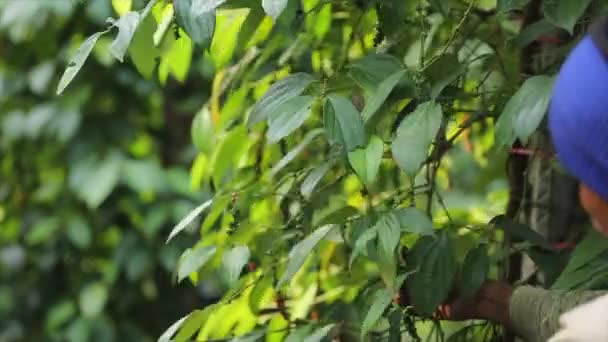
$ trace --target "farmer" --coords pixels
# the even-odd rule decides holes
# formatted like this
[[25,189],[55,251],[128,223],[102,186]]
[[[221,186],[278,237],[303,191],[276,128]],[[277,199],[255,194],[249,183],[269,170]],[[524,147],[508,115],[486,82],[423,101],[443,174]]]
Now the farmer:
[[[553,142],[558,158],[565,169],[580,181],[580,202],[591,218],[595,229],[608,236],[608,17],[594,24],[589,34],[580,42],[567,59],[556,80],[549,110],[549,124]],[[496,282],[485,283],[473,299],[461,299],[446,305],[443,311],[448,319],[456,320],[469,319],[485,319],[501,324],[528,342],[546,341],[555,342],[591,342],[608,341],[608,291],[553,291],[527,286],[514,288],[507,284]]]

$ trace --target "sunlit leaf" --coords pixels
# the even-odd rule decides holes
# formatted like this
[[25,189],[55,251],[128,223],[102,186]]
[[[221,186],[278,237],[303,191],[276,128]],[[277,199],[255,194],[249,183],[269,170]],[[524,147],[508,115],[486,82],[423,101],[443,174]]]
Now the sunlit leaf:
[[397,131],[391,147],[393,155],[399,167],[409,175],[414,176],[418,171],[423,163],[427,158],[429,148],[435,137],[440,127],[443,114],[441,107],[438,103],[432,101],[421,104],[410,114],[402,121]]
[[108,289],[106,285],[102,283],[92,283],[83,288],[80,292],[79,297],[79,305],[80,309],[84,316],[89,317],[95,317],[99,315],[103,312],[105,306],[109,295]]
[[173,336],[178,330],[190,315],[191,314],[188,315],[183,317],[174,323],[168,328],[162,334],[157,341],[158,342],[170,342]]
[[279,287],[289,282],[299,270],[312,251],[316,246],[331,230],[337,227],[334,225],[326,225],[317,229],[311,234],[293,247],[288,256],[289,259],[286,271],[280,279],[277,285]]
[[199,331],[213,310],[215,309],[216,305],[211,305],[202,310],[196,310],[191,313],[187,317],[184,321],[180,324],[178,333],[171,341],[177,342],[181,342],[190,341],[193,335],[198,331]]
[[82,67],[96,43],[101,36],[108,31],[98,32],[90,36],[83,42],[69,62],[67,67],[62,76],[57,87],[57,94],[60,95],[73,79]]
[[202,152],[209,154],[213,149],[214,134],[215,132],[214,127],[209,109],[207,106],[203,106],[196,115],[192,123],[191,130],[191,136],[195,146]]
[[308,74],[304,73],[297,73],[286,77],[276,82],[269,88],[261,99],[256,103],[251,112],[248,119],[248,127],[251,127],[273,115],[278,108],[287,101],[299,95],[313,82],[314,78]]
[[180,282],[187,277],[192,273],[196,271],[207,263],[216,252],[216,246],[203,246],[201,247],[195,247],[194,249],[190,248],[185,251],[180,259],[178,267],[178,282]]
[[213,200],[208,200],[195,208],[186,216],[173,228],[168,237],[166,243],[170,242],[174,237],[190,225],[193,221],[195,219],[207,208],[213,203]]
[[116,37],[110,46],[110,51],[115,58],[122,62],[137,29],[141,19],[139,12],[129,12],[122,16],[117,21],[113,22],[113,26],[117,27],[119,31]]
[[285,9],[287,6],[288,0],[262,0],[262,5],[263,7],[265,12],[271,17],[276,20],[281,14]]

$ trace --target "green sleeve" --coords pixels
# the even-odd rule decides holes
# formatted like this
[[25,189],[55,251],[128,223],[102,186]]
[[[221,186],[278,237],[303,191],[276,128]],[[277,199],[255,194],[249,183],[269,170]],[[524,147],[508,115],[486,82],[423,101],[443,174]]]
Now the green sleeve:
[[511,323],[515,333],[528,342],[545,342],[559,329],[559,319],[561,314],[581,304],[608,293],[608,291],[566,291],[548,290],[527,286],[523,286],[515,289],[511,298],[509,311]]

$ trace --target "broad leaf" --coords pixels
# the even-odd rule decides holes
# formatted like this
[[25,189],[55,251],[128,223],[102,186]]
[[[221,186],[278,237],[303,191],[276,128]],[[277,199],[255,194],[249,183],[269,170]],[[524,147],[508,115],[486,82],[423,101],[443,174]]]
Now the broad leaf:
[[368,145],[365,149],[357,149],[348,153],[348,158],[351,165],[364,184],[369,185],[373,184],[376,180],[382,158],[384,151],[384,145],[382,140],[375,135],[370,138]]
[[513,10],[522,8],[530,2],[530,0],[497,0],[497,10],[500,12],[505,12]]
[[311,107],[313,103],[314,99],[312,96],[297,96],[288,100],[278,107],[274,113],[269,118],[269,128],[267,132],[267,138],[270,143],[274,143],[287,136],[301,126],[309,116],[311,112]]
[[462,74],[465,69],[460,64],[456,55],[450,54],[445,54],[440,57],[430,66],[426,72],[426,75],[430,84],[430,92],[431,98],[435,99],[439,96],[446,86],[450,85],[453,82]]
[[288,2],[288,0],[262,0],[262,5],[266,13],[275,20],[280,16],[287,6]]
[[178,23],[184,30],[192,40],[193,42],[207,47],[211,42],[214,33],[216,20],[215,7],[218,5],[213,2],[216,6],[201,6],[201,0],[175,0],[174,4],[176,19]]
[[429,237],[424,237],[418,241],[408,255],[408,261],[417,270],[407,281],[409,297],[415,309],[422,315],[429,316],[433,314],[440,303],[446,299],[452,286],[457,267],[451,241],[444,231],[437,238]]
[[234,286],[238,280],[242,270],[249,260],[250,256],[250,252],[248,246],[237,246],[224,253],[222,261],[222,266],[223,270],[222,274],[225,280],[226,280],[230,287]]
[[362,339],[366,336],[369,331],[374,327],[386,309],[390,304],[392,300],[392,296],[391,292],[385,289],[378,289],[374,295],[374,299],[363,321],[361,328],[361,335]]
[[334,225],[326,225],[320,228],[319,228],[303,240],[301,241],[293,247],[288,256],[289,260],[287,265],[287,269],[279,281],[277,285],[279,287],[290,281],[299,270],[316,245],[332,230],[337,227]]
[[255,331],[253,332],[242,336],[236,337],[230,340],[230,342],[253,342],[260,341],[261,338],[265,335],[265,331]]
[[401,230],[405,232],[423,235],[432,235],[434,232],[433,224],[431,220],[425,213],[418,209],[414,207],[410,207],[403,209],[396,209],[392,211],[396,216],[400,222]]
[[335,325],[334,324],[330,324],[316,330],[310,335],[306,337],[301,341],[303,342],[321,342],[328,334]]
[[349,152],[360,147],[364,147],[367,143],[367,139],[362,118],[352,102],[340,95],[333,94],[329,96],[324,106],[324,123],[327,134],[331,143],[338,143],[345,147],[346,151]]
[[402,78],[406,74],[404,70],[395,73],[390,76],[386,79],[380,83],[378,87],[368,99],[364,108],[361,114],[365,122],[369,121],[386,100],[392,91]]
[[546,19],[556,26],[564,29],[572,34],[574,27],[579,19],[584,13],[586,9],[593,0],[543,0],[543,12]]
[[83,42],[74,55],[71,59],[58,84],[56,92],[59,96],[74,78],[81,68],[91,52],[97,41],[101,36],[108,31],[103,32],[98,32],[90,36]]
[[430,0],[431,5],[446,18],[449,18],[449,14],[450,8],[449,0]]
[[86,286],[80,291],[79,296],[79,306],[81,311],[83,315],[90,318],[95,317],[99,315],[103,312],[105,306],[109,295],[108,287],[104,284],[100,282],[96,282]]
[[410,114],[402,121],[397,131],[391,147],[393,155],[400,168],[412,177],[417,173],[423,163],[427,158],[429,148],[440,128],[443,114],[441,106],[433,101],[429,101],[421,104]]
[[217,305],[212,305],[202,310],[195,310],[180,324],[179,331],[175,337],[175,338],[170,341],[181,342],[190,341],[193,335],[198,331],[199,331],[207,319],[208,319],[211,312]]
[[608,252],[608,239],[604,236],[594,230],[590,230],[584,240],[579,243],[573,251],[565,268],[551,287],[553,289],[572,289],[589,280],[598,273],[598,270],[602,271],[606,270],[600,266],[605,265]]
[[186,216],[173,228],[168,237],[166,243],[170,242],[173,238],[187,227],[206,209],[213,203],[213,200],[209,200],[195,208]]
[[157,341],[158,342],[171,342],[173,336],[191,314],[188,315],[183,317],[174,323],[168,328],[162,334]]
[[349,260],[349,268],[352,268],[353,263],[360,254],[364,254],[368,247],[368,243],[375,239],[378,233],[377,226],[367,228],[363,233],[361,233],[358,237],[355,242],[355,244]]
[[200,268],[206,264],[216,252],[216,246],[200,246],[193,248],[195,249],[190,248],[185,251],[181,257],[178,266],[178,282],[181,282],[184,278],[188,277],[191,273],[196,272]]
[[487,278],[489,273],[490,261],[488,256],[486,247],[483,245],[479,245],[479,246],[469,251],[464,261],[461,275],[460,286],[461,293],[466,297],[473,296],[481,286]]
[[333,161],[329,161],[315,168],[314,170],[310,172],[304,180],[301,185],[300,191],[302,195],[306,198],[310,198],[314,190],[318,184],[326,174],[333,165],[334,163]]
[[269,292],[272,292],[273,276],[267,274],[263,275],[261,279],[257,281],[255,285],[251,291],[248,302],[250,310],[255,314],[257,314],[262,306],[265,304],[264,301],[268,295]]
[[278,81],[271,86],[253,108],[248,118],[247,124],[249,128],[271,116],[283,103],[301,94],[315,79],[307,73],[297,73],[286,77]]
[[381,54],[372,54],[363,58],[352,65],[348,75],[362,88],[367,92],[371,94],[375,93],[382,83],[392,76],[403,71],[403,65],[398,59],[391,55]]
[[100,206],[115,188],[120,178],[120,174],[122,163],[122,158],[117,152],[113,152],[103,160],[97,160],[93,157],[80,160],[71,168],[69,181],[71,189],[91,208],[96,208]]
[[507,103],[502,113],[496,123],[495,133],[497,146],[509,146],[518,138],[526,142],[529,137],[538,127],[544,117],[547,110],[551,94],[553,79],[546,76],[535,76],[525,81],[521,87]]
[[382,215],[376,224],[376,228],[378,236],[379,243],[378,245],[379,255],[383,257],[387,260],[391,259],[395,259],[395,250],[399,243],[401,234],[400,225],[397,217],[391,212]]
[[199,112],[196,115],[192,123],[191,130],[191,134],[192,140],[195,146],[202,152],[209,154],[213,149],[214,127],[209,109],[207,106],[203,106]]
[[493,224],[498,228],[504,230],[506,234],[509,234],[512,238],[514,242],[522,242],[524,241],[549,250],[553,248],[544,237],[537,232],[533,230],[528,226],[524,224],[516,222],[504,216],[499,216],[492,219],[491,224]]
[[119,18],[119,20],[113,22],[113,26],[117,27],[119,31],[117,35],[110,46],[110,51],[115,58],[121,62],[122,62],[136,31],[141,19],[140,14],[132,11],[127,13]]
[[519,47],[523,47],[539,39],[541,36],[546,35],[556,30],[554,26],[547,19],[543,19],[538,21],[523,28],[523,29],[517,36],[513,38],[513,43]]
[[308,132],[306,136],[302,140],[300,143],[289,152],[272,168],[270,172],[272,177],[273,177],[280,171],[296,157],[300,153],[319,135],[324,131],[321,129],[316,129]]

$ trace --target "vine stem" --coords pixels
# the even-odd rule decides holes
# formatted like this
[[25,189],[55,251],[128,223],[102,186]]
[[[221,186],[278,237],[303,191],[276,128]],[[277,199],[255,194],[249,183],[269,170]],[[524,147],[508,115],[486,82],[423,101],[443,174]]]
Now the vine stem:
[[465,22],[472,10],[477,1],[475,0],[471,0],[463,16],[453,31],[439,54],[434,56],[421,70],[424,71],[435,62],[442,56],[445,55],[450,46],[453,42],[456,36],[460,31]]

